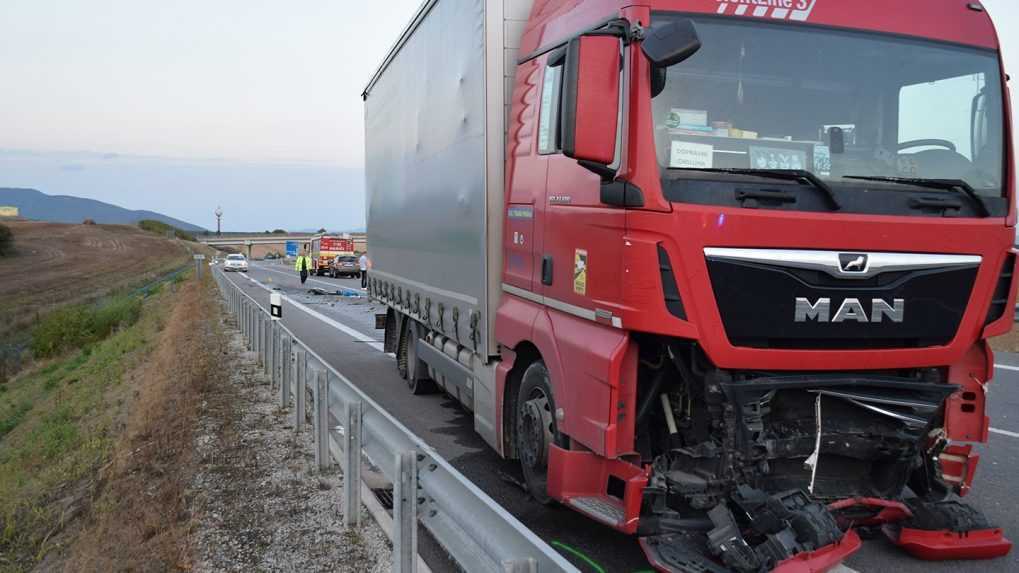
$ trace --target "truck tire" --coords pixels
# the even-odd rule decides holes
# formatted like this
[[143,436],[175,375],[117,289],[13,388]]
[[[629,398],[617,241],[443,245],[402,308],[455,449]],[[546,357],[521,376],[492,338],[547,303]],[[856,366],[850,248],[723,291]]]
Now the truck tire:
[[428,377],[428,369],[427,364],[417,358],[417,343],[418,337],[416,323],[407,319],[406,326],[401,336],[397,354],[398,369],[400,374],[407,382],[409,388],[414,395],[423,395],[433,393],[438,389],[435,382]]
[[550,505],[554,501],[548,493],[548,458],[551,444],[564,445],[564,440],[558,430],[555,416],[556,408],[547,368],[543,361],[538,360],[530,365],[524,372],[518,394],[516,424],[517,451],[520,459],[523,476],[527,489],[534,499],[544,505]]

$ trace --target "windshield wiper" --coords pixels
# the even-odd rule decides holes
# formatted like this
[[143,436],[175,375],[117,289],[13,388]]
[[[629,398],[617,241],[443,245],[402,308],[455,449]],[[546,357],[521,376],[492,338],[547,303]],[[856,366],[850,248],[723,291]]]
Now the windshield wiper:
[[876,176],[859,176],[847,175],[842,178],[849,179],[895,183],[956,192],[968,196],[977,207],[981,217],[990,217],[991,213],[984,199],[965,180],[912,178]]
[[804,170],[764,169],[735,168],[671,168],[675,170],[745,175],[799,182],[813,187],[824,194],[832,210],[837,211],[843,208],[837,199],[831,187],[823,180],[810,171]]

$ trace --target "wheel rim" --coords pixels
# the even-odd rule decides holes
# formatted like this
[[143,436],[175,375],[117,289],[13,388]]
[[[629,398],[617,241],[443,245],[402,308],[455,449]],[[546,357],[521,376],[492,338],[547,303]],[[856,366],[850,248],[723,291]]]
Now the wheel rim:
[[537,388],[532,391],[528,400],[521,405],[520,452],[520,457],[528,483],[539,493],[544,494],[547,482],[547,464],[549,448],[553,441],[553,422],[550,399],[542,389]]

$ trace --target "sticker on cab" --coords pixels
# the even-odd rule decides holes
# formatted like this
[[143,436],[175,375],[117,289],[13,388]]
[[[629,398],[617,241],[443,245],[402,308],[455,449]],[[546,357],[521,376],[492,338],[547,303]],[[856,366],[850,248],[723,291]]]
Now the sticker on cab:
[[677,140],[672,140],[669,166],[673,168],[712,168],[714,151],[712,145],[695,143]]
[[582,295],[586,295],[587,276],[587,268],[588,254],[586,250],[580,249],[575,249],[574,282],[573,280],[574,293]]

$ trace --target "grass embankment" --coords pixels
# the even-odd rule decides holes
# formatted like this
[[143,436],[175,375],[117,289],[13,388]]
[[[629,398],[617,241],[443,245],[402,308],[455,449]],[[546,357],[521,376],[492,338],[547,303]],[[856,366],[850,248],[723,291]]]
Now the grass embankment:
[[138,227],[143,230],[163,236],[171,235],[176,238],[187,241],[195,242],[196,240],[194,235],[178,228],[157,220],[146,219],[138,222]]
[[185,545],[187,522],[184,488],[195,399],[200,400],[200,387],[213,377],[216,331],[210,330],[216,311],[207,274],[205,282],[184,281],[142,300],[126,295],[98,305],[68,307],[51,314],[33,329],[32,350],[51,358],[0,387],[0,572],[28,570],[41,565],[45,569],[87,570],[164,569],[186,566]]

